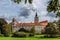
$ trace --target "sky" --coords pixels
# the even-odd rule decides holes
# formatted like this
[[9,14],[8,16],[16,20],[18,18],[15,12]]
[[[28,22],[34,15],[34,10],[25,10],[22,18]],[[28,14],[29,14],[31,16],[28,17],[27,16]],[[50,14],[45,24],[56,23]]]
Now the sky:
[[27,4],[24,3],[25,0],[22,0],[21,3],[18,4],[13,2],[12,0],[0,0],[0,18],[4,18],[6,21],[10,23],[12,20],[12,18],[17,18],[15,19],[19,22],[34,22],[34,18],[37,11],[37,13],[39,18],[39,22],[43,21],[48,20],[48,22],[52,22],[56,20],[57,20],[59,19],[54,16],[56,16],[53,12],[49,13],[46,11],[46,10],[48,3],[49,0],[33,0],[32,4],[29,4],[27,0]]

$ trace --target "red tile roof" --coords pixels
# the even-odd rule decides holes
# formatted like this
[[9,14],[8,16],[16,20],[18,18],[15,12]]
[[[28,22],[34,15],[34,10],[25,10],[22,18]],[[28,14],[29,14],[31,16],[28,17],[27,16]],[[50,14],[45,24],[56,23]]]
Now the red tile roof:
[[47,21],[43,21],[38,24],[41,26],[45,26],[49,23]]
[[33,23],[20,23],[16,24],[16,26],[35,26],[35,24]]
[[[29,26],[31,27],[37,25],[34,23],[18,23],[14,25],[17,27],[26,26],[24,27]],[[45,26],[49,23],[46,21],[41,21],[43,22],[39,22],[38,25],[41,26]]]

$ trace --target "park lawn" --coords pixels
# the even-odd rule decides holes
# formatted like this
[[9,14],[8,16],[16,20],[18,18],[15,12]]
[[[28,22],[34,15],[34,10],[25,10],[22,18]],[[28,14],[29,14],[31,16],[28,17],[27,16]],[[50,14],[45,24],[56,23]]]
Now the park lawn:
[[[9,37],[0,37],[0,40],[60,40],[60,38],[40,38],[40,36],[35,36],[33,37],[21,38]],[[43,36],[42,34],[41,36]]]

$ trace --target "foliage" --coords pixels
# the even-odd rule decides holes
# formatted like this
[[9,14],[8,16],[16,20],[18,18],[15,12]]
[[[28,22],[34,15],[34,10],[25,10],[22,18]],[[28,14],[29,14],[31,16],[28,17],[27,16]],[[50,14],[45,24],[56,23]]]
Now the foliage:
[[30,31],[31,34],[32,32],[35,36],[35,27],[32,27]]
[[7,23],[3,18],[0,18],[0,30],[1,34],[4,34],[4,36],[9,36],[10,34],[10,27]]
[[31,37],[35,35],[33,33],[29,33],[29,37]]
[[54,25],[53,23],[49,23],[46,27],[45,29],[45,33],[48,34],[44,36],[51,37],[56,37],[56,35],[57,35],[59,31],[58,30]]
[[0,34],[0,37],[4,37],[4,35],[2,34]]
[[23,32],[16,32],[11,36],[14,37],[33,37],[35,35],[33,33],[29,33]]
[[21,32],[29,32],[29,31],[23,28],[22,28],[18,31]]
[[32,1],[33,0],[28,0],[31,5]]
[[[13,0],[13,2],[18,3],[18,4],[23,0]],[[32,4],[32,0],[28,0],[29,3]],[[27,0],[25,0],[25,5],[27,2]]]
[[47,11],[50,12],[55,11],[53,12],[57,11],[57,5],[58,7],[57,3],[58,5],[58,0],[50,0],[48,6],[47,7]]
[[11,32],[11,28],[10,25],[6,24],[4,25],[3,26],[3,32],[4,36],[7,36],[5,37],[10,36]]
[[60,16],[60,12],[57,12],[57,14],[56,14],[59,18]]
[[12,37],[27,37],[29,35],[27,33],[23,32],[17,32],[15,33],[14,33]]
[[0,33],[3,34],[3,25],[7,24],[7,22],[2,18],[0,18]]
[[22,28],[17,32],[16,31],[13,35],[13,37],[30,37],[35,35],[35,28],[33,26],[30,31],[24,30],[26,29]]
[[54,14],[55,12],[57,16],[60,17],[60,11],[59,13],[60,7],[59,0],[50,0],[48,3],[47,10],[48,12],[52,12],[53,10]]
[[59,19],[56,24],[57,24],[58,29],[59,33],[60,36],[60,19]]
[[11,0],[14,1],[14,2],[19,4],[21,1],[22,0]]

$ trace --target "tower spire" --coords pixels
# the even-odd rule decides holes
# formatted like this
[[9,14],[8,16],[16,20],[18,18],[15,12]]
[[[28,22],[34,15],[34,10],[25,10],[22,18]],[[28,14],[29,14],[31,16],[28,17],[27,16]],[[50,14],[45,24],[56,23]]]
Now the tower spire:
[[36,13],[35,17],[38,17],[37,12]]
[[34,21],[36,24],[37,26],[39,19],[38,18],[37,11],[34,19]]

